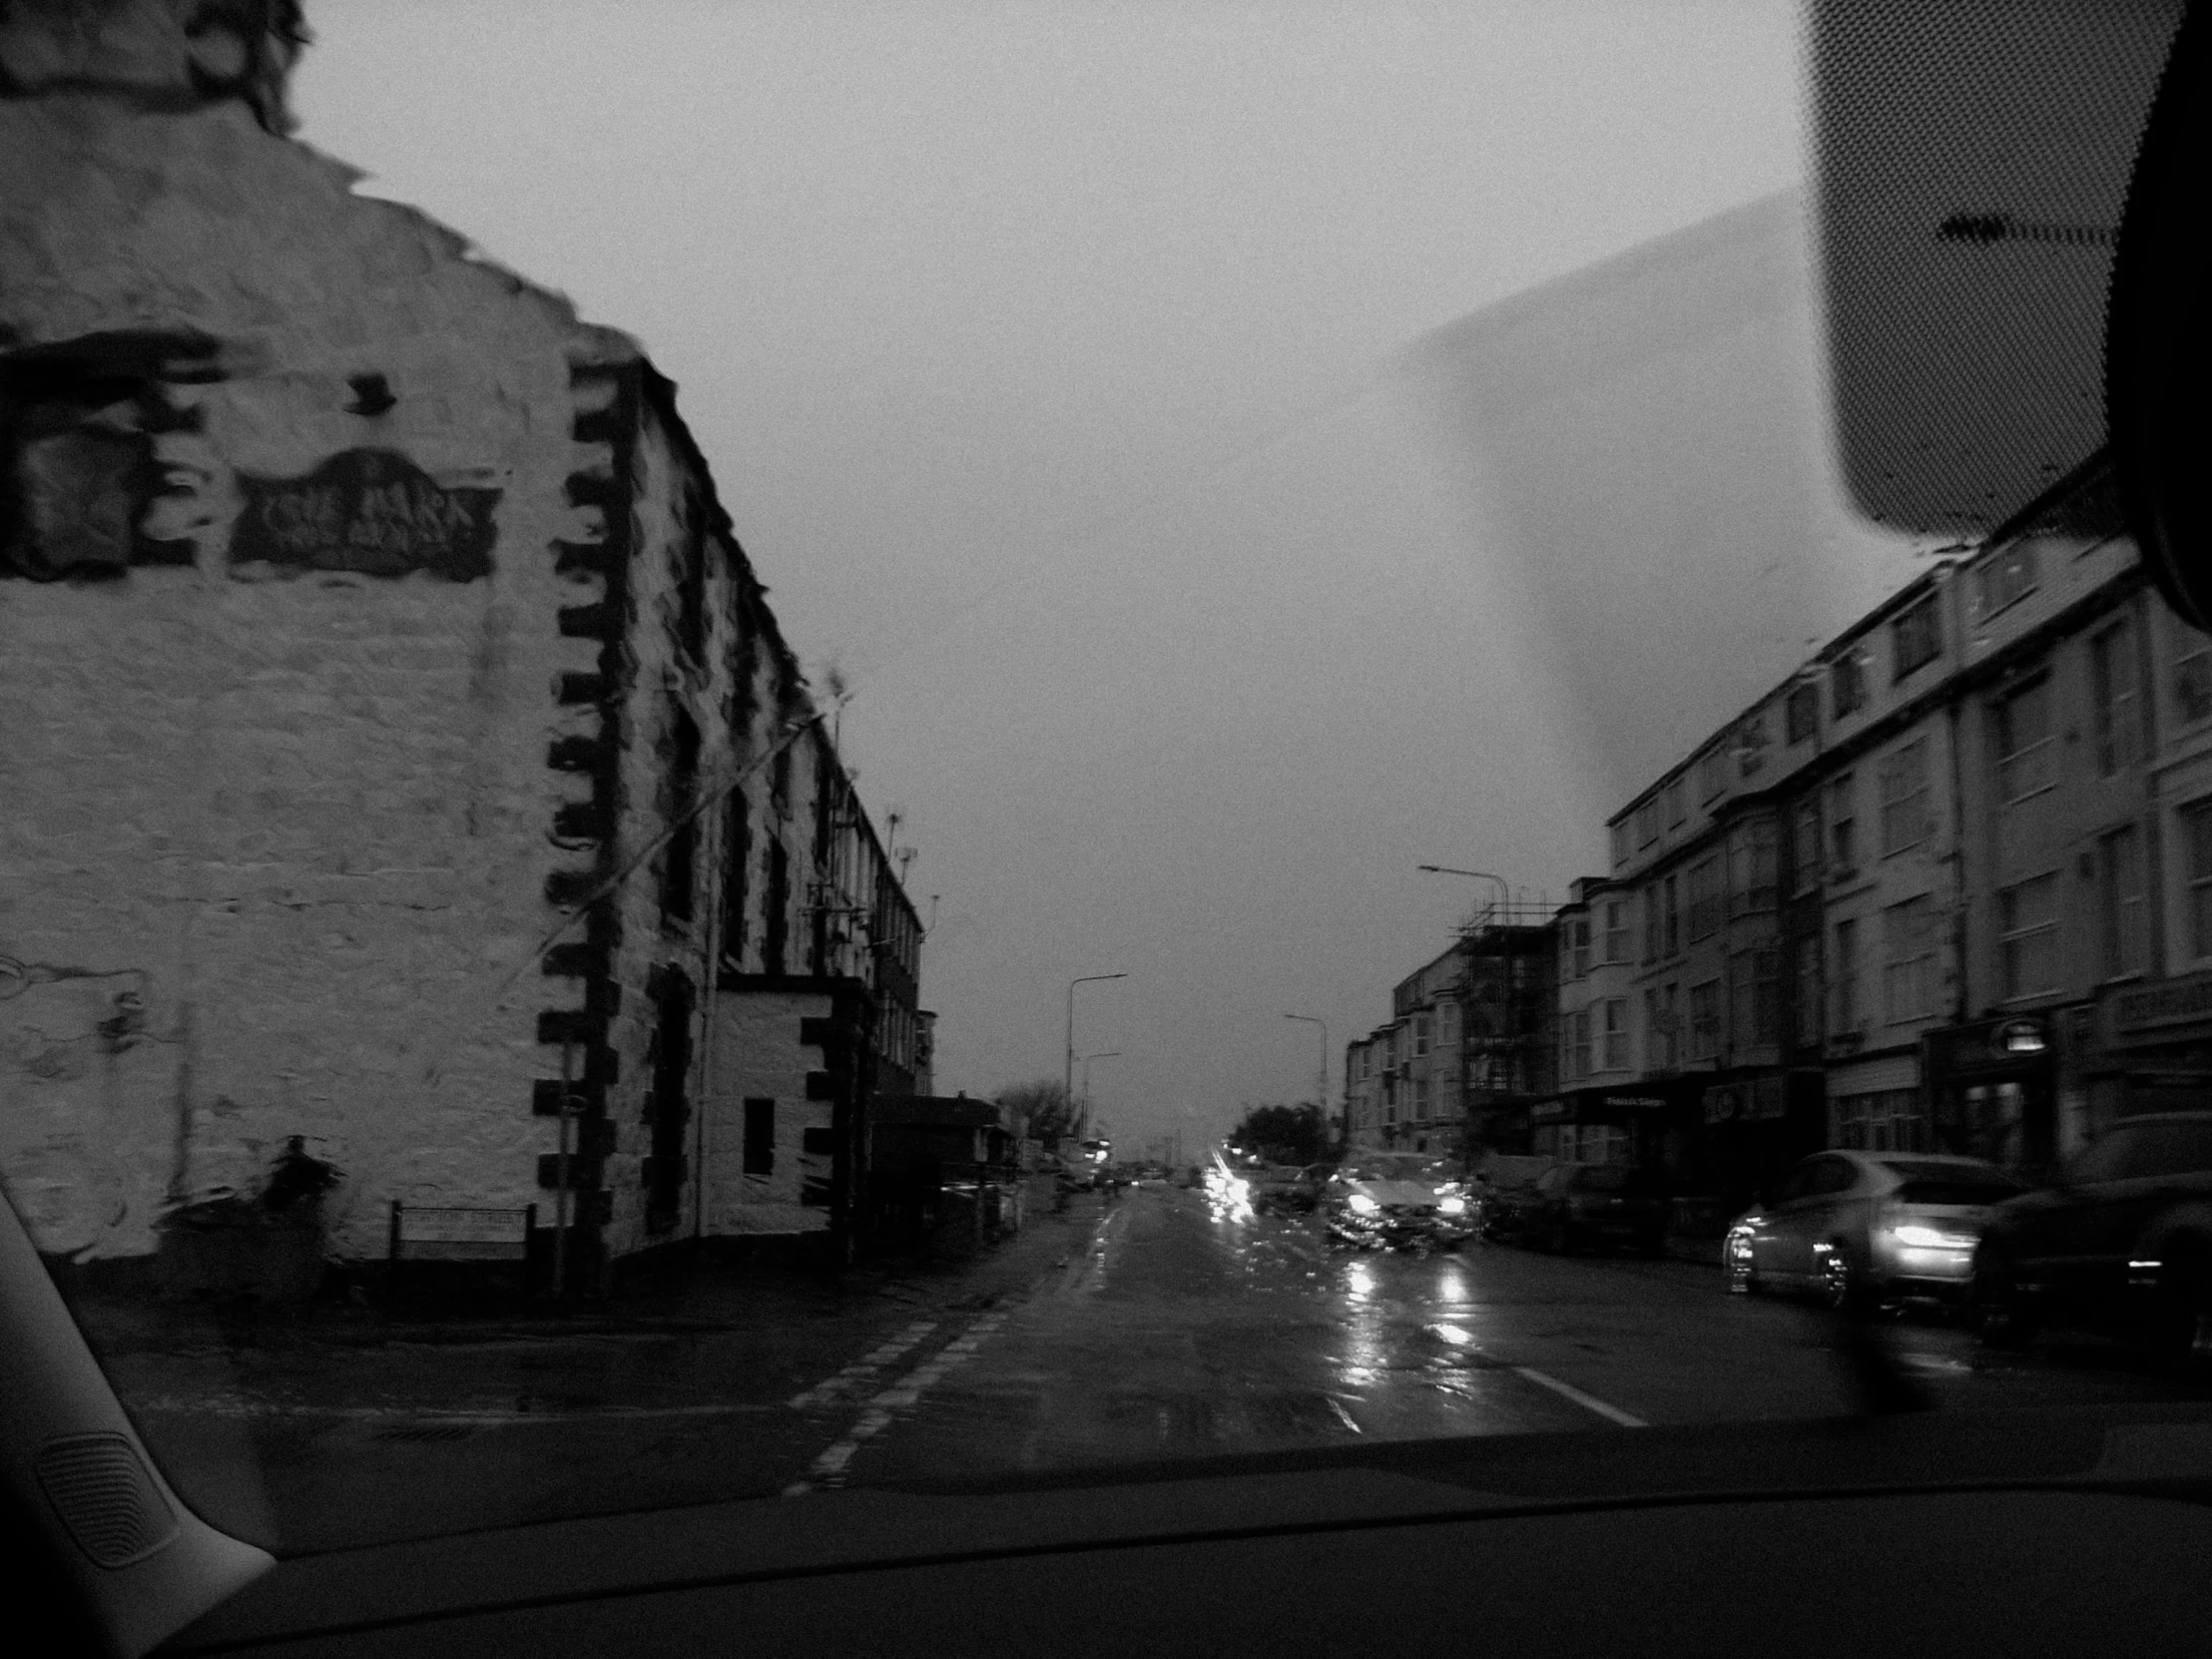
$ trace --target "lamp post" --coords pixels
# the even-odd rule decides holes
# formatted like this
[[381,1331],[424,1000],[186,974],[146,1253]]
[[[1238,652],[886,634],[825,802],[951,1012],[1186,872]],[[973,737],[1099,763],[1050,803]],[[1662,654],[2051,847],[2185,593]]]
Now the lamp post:
[[1326,1021],[1317,1016],[1285,1013],[1283,1017],[1294,1021],[1316,1024],[1319,1029],[1319,1056],[1317,1105],[1322,1114],[1325,1125],[1327,1120],[1328,1062],[1329,1045]]
[[1498,891],[1498,903],[1501,920],[1508,919],[1501,913],[1509,907],[1509,888],[1503,876],[1490,872],[1424,863],[1416,867],[1423,872],[1440,873],[1487,880],[1496,884]]
[[1074,1071],[1075,1055],[1073,1040],[1074,994],[1078,984],[1128,977],[1126,972],[1077,977],[1068,983],[1066,997],[1064,1097],[1068,1102],[1071,1113],[1073,1109]]

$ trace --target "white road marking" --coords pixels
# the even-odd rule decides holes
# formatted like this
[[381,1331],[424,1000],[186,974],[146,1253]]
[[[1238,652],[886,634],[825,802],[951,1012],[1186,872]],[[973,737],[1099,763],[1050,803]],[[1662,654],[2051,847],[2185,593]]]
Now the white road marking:
[[937,1327],[935,1321],[917,1321],[905,1328],[900,1334],[824,1381],[792,1397],[788,1403],[791,1409],[805,1410],[833,1402],[842,1393],[872,1382],[881,1371],[908,1352]]
[[1332,1396],[1324,1394],[1324,1398],[1347,1429],[1355,1433],[1363,1433],[1360,1425],[1342,1403]]
[[1570,1384],[1532,1368],[1515,1366],[1514,1373],[1546,1388],[1598,1415],[1623,1427],[1634,1428],[1649,1426],[1647,1422]]
[[1005,1321],[1005,1313],[987,1314],[971,1322],[961,1334],[870,1399],[868,1407],[840,1439],[828,1446],[809,1467],[805,1476],[784,1488],[783,1496],[804,1496],[821,1485],[841,1483],[846,1466],[864,1441],[890,1425],[893,1409],[908,1409],[918,1404],[923,1393],[952,1370],[972,1359],[979,1345]]

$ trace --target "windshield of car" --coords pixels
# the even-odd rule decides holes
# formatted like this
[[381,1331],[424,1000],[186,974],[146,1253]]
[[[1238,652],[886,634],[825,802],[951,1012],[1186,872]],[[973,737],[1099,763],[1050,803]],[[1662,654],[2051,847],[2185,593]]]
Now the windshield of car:
[[[1964,475],[1999,389],[2079,424],[2081,357],[2054,322],[1997,373],[1935,342],[2029,292],[2087,316],[2106,293],[2126,156],[2090,180],[2076,140],[1965,145],[2060,182],[1936,171],[1920,138],[1978,64],[2049,61],[2042,7],[2017,46],[1893,74],[1911,6],[1848,42],[1799,0],[1319,0],[818,6],[311,0],[263,6],[12,7],[0,43],[0,1185],[176,1489],[228,1529],[294,1553],[692,1501],[831,1504],[843,1488],[935,1486],[1398,1440],[1835,1416],[1866,1397],[1820,1309],[1897,1311],[1880,1340],[1943,1409],[2180,1396],[2135,1349],[1984,1349],[1956,1230],[1921,1280],[1839,1195],[1878,1157],[1923,1201],[2041,1183],[2117,1123],[2212,1101],[2212,647],[2150,587],[2089,435],[1922,510],[1869,495],[1899,455]],[[1836,114],[1839,52],[1914,111],[1888,148]],[[2127,86],[2154,82],[2165,37],[2128,14]],[[1898,323],[1898,272],[1945,296],[1938,326]],[[1798,1204],[1737,1224],[1796,1168]]]

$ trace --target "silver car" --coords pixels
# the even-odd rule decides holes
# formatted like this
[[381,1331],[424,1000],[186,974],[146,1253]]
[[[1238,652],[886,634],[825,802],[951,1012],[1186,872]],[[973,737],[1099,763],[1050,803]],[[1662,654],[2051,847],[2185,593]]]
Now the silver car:
[[1990,1208],[2024,1190],[2017,1178],[1981,1160],[1946,1155],[1830,1151],[1805,1159],[1789,1172],[1770,1199],[1738,1218],[1726,1236],[1723,1258],[1729,1292],[1741,1295],[1768,1288],[1816,1291],[1837,1308],[1963,1294],[1982,1222]]

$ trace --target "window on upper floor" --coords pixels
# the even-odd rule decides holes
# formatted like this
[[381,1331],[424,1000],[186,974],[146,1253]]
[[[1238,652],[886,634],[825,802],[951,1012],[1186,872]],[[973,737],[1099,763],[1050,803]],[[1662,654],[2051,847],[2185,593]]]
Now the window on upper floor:
[[2189,725],[2212,719],[2212,639],[2176,620],[2174,626],[2176,654],[2170,674],[2177,715],[2182,724]]
[[1902,680],[1940,655],[1938,612],[1935,596],[1931,595],[1915,604],[1895,619],[1891,624],[1895,680]]
[[1599,1065],[1602,1070],[1623,1071],[1630,1068],[1629,1043],[1630,1038],[1629,1003],[1625,998],[1606,999],[1599,1010],[1601,1021]]
[[2148,960],[2147,896],[2141,831],[2130,824],[2100,836],[2096,855],[2101,925],[2101,969],[2106,978],[2140,972]]
[[1716,932],[1725,919],[1725,895],[1723,888],[1721,856],[1714,854],[1694,864],[1689,871],[1689,934],[1693,943]]
[[1663,813],[1665,824],[1668,829],[1676,828],[1687,822],[1687,792],[1684,778],[1677,776],[1667,782],[1662,791]]
[[1765,765],[1770,738],[1764,715],[1754,714],[1739,722],[1734,739],[1740,777],[1749,779],[1761,771]]
[[1628,963],[1632,958],[1630,911],[1628,899],[1609,899],[1604,902],[1604,960],[1609,963]]
[[1769,946],[1735,952],[1730,960],[1733,1036],[1736,1044],[1766,1046],[1780,1042],[1780,1009],[1777,951]]
[[2212,956],[2212,799],[2189,804],[2180,814],[2184,855],[2185,885],[2188,914],[2187,934],[2192,955],[2197,958]]
[[1689,1056],[1693,1059],[1709,1059],[1717,1056],[1720,1042],[1720,982],[1718,978],[1691,985],[1689,993]]
[[1681,949],[1679,891],[1679,876],[1670,873],[1664,879],[1662,885],[1662,955],[1671,957]]
[[1817,887],[1824,876],[1824,833],[1820,800],[1817,795],[1800,803],[1794,816],[1793,862],[1793,894],[1803,894]]
[[1996,787],[1998,803],[2008,805],[2036,794],[2055,785],[2057,749],[2052,717],[2052,688],[2048,677],[2039,677],[1995,699],[1991,706],[1992,748],[1996,758]]
[[1785,740],[1788,745],[1795,746],[1814,738],[1819,722],[1819,690],[1816,684],[1808,682],[1792,686],[1785,703]]
[[1662,882],[1654,881],[1643,890],[1644,924],[1643,958],[1646,963],[1657,961],[1661,952],[1663,935]]
[[1697,767],[1698,796],[1701,803],[1708,803],[1721,795],[1726,789],[1727,750],[1717,745],[1698,760]]
[[2131,618],[2122,617],[2090,639],[2090,662],[2093,726],[2098,776],[2109,777],[2138,764],[2143,758],[2139,665],[2135,629]]
[[1868,696],[1863,661],[1858,647],[1854,646],[1832,662],[1829,673],[1831,697],[1831,719],[1840,721],[1864,706]]
[[1991,616],[2033,591],[2037,584],[2037,561],[2033,543],[2021,542],[1997,552],[1985,560],[1977,571],[1977,601],[1981,617]]
[[1933,896],[1923,895],[1887,907],[1883,914],[1885,1016],[1889,1023],[1905,1023],[1936,1013],[1937,981],[1938,918]]
[[1417,1057],[1427,1056],[1430,1049],[1431,1026],[1429,1016],[1422,1014],[1414,1016],[1412,1023],[1412,1056]]
[[2051,991],[2060,988],[2061,964],[2059,947],[2058,876],[2053,871],[2004,887],[1998,892],[1998,928],[2002,995],[2008,999]]
[[1856,835],[1856,779],[1853,773],[1845,772],[1830,782],[1827,792],[1829,874],[1846,877],[1856,870],[1858,859]]
[[1774,820],[1760,817],[1732,829],[1728,840],[1729,886],[1729,913],[1733,916],[1773,909],[1777,902],[1777,841]]
[[1823,1040],[1822,1017],[1825,999],[1823,976],[1823,940],[1818,930],[1798,936],[1795,947],[1795,1041],[1802,1046],[1816,1046]]
[[1885,857],[1925,841],[1933,830],[1928,739],[1922,738],[1902,746],[1883,763],[1880,776],[1882,795],[1882,850]]
[[1833,1001],[1833,1029],[1839,1033],[1859,1032],[1863,1027],[1859,991],[1859,924],[1855,918],[1838,920],[1833,930],[1833,949],[1828,963]]
[[1634,816],[1635,843],[1638,849],[1649,846],[1658,840],[1660,833],[1659,802],[1655,797],[1647,800],[1637,808]]
[[1631,827],[1629,820],[1624,819],[1610,826],[1611,862],[1614,867],[1625,865],[1630,859],[1632,851],[1630,840]]

